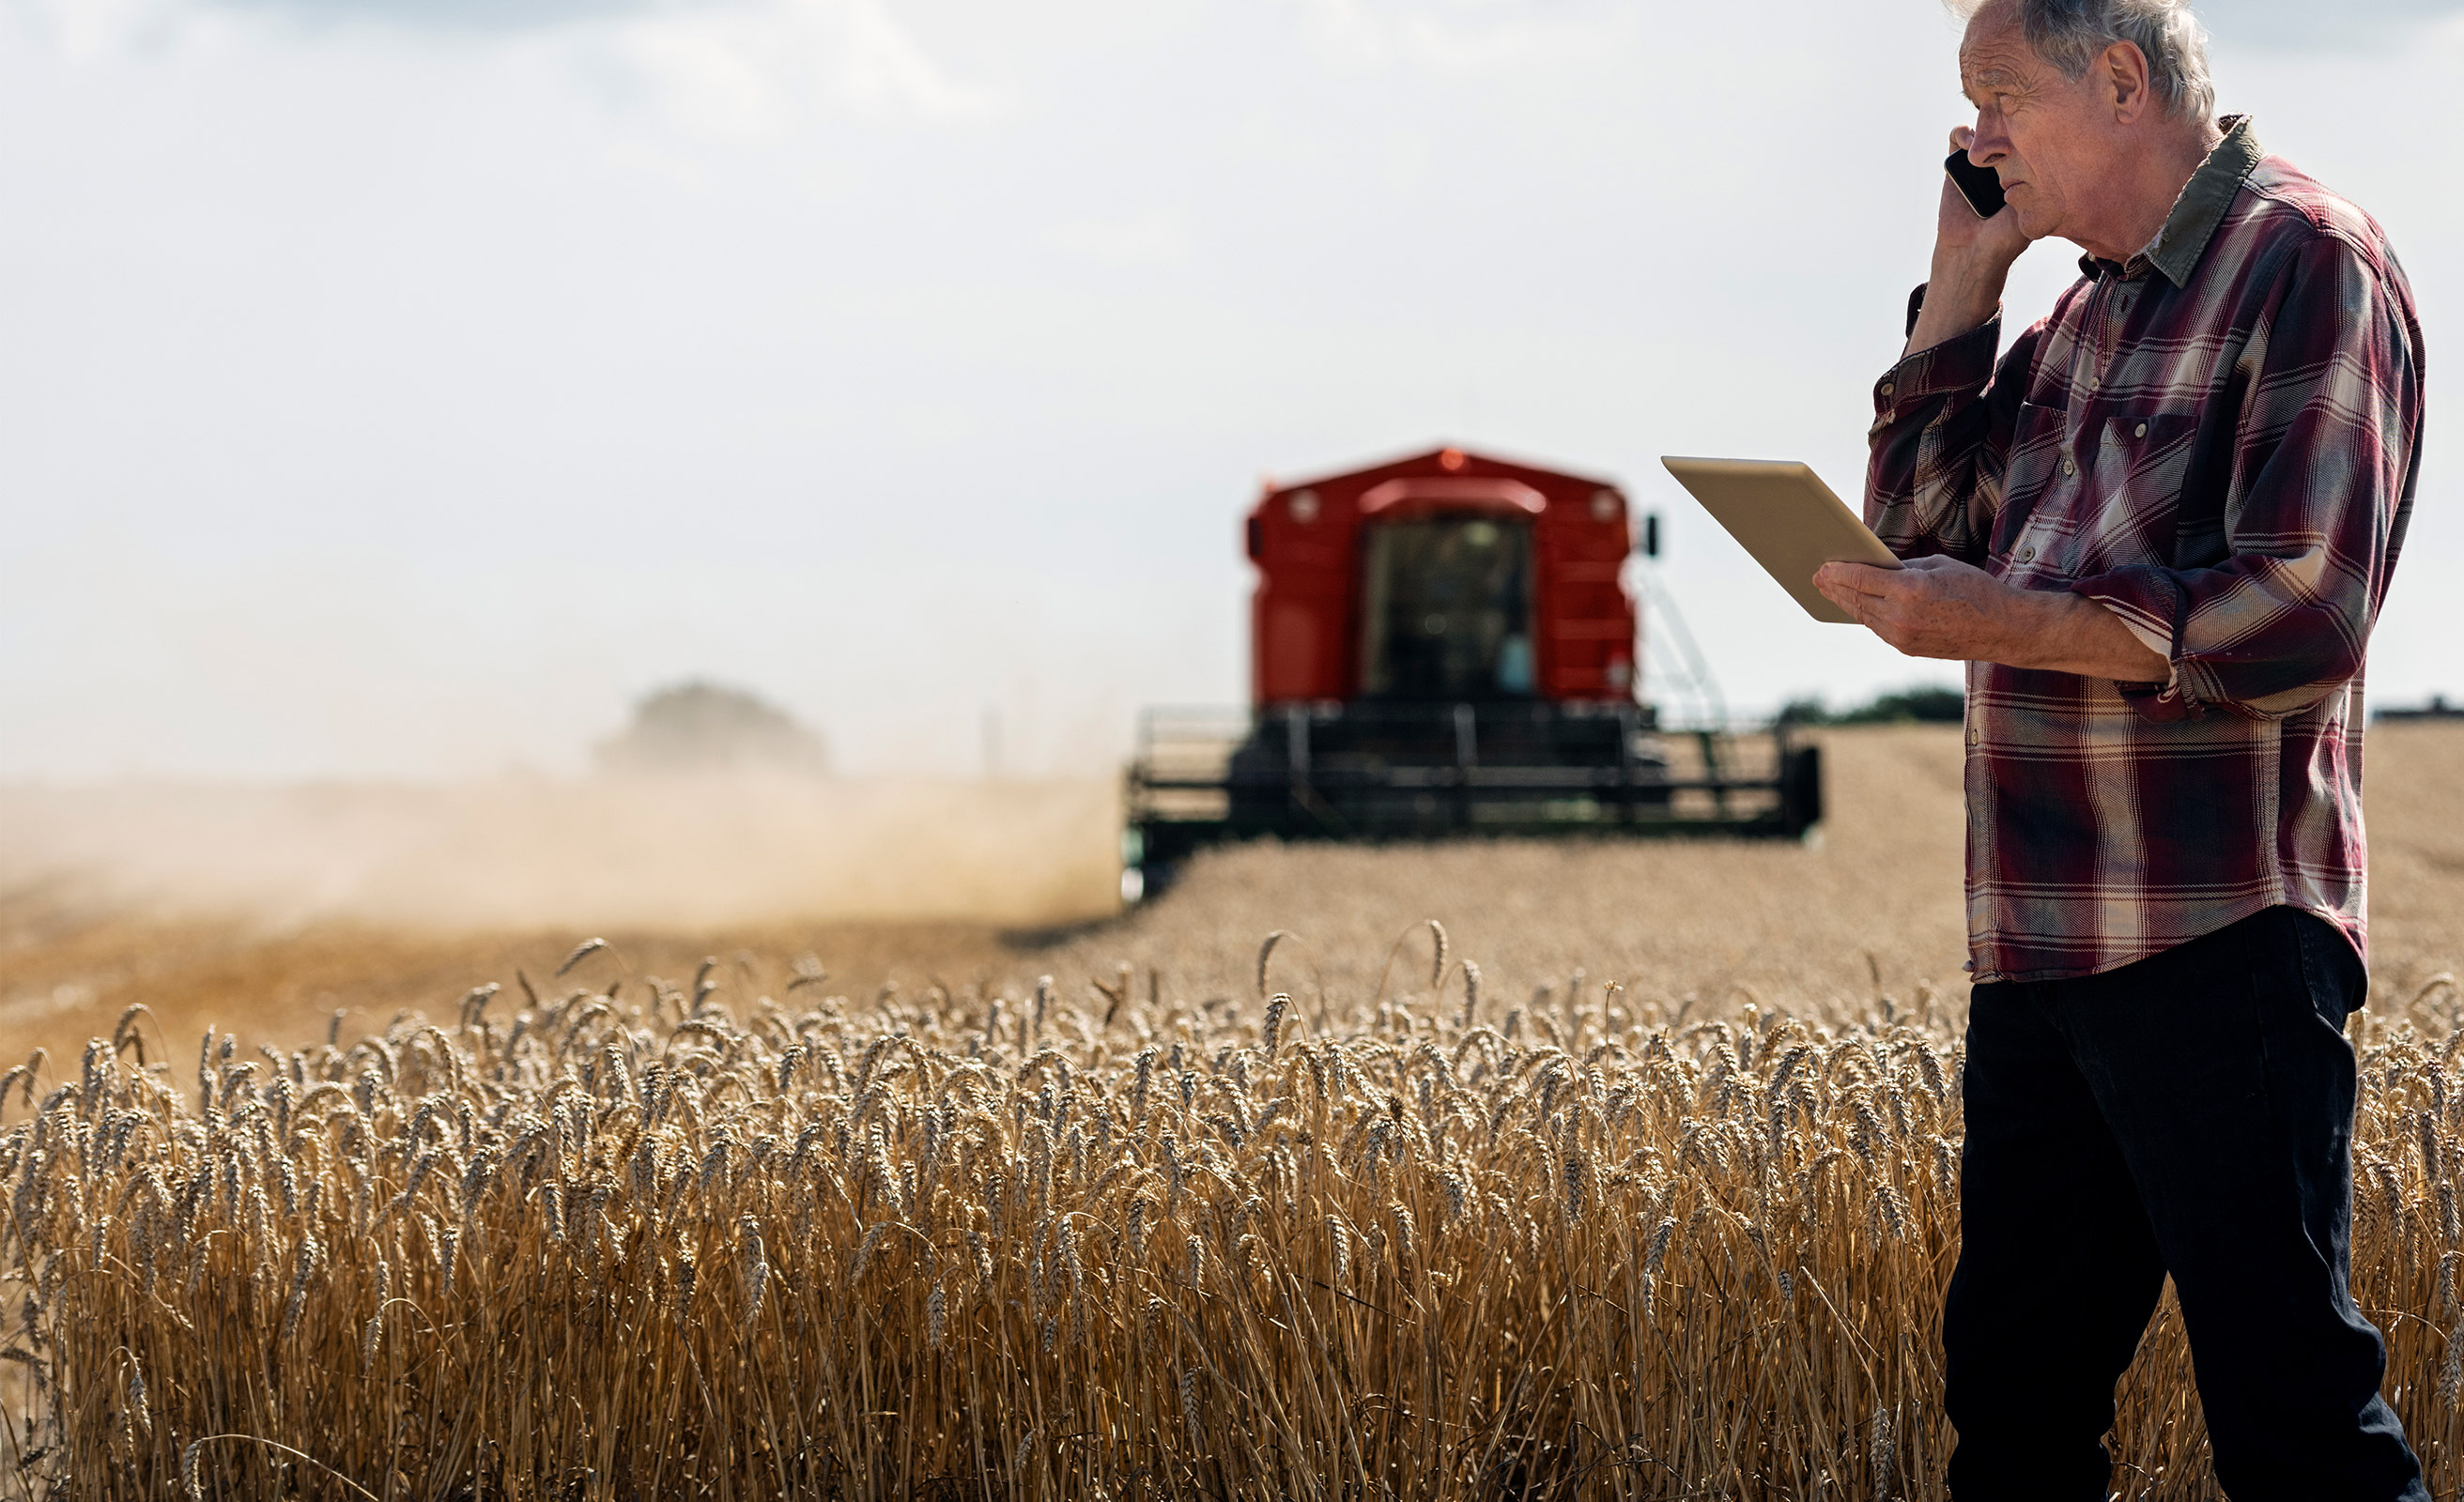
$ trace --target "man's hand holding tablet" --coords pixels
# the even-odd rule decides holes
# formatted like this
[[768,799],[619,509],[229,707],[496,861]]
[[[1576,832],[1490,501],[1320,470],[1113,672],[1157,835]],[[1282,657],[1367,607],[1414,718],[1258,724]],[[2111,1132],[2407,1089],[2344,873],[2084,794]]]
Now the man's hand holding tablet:
[[1901,560],[1805,466],[1797,462],[1669,458],[1662,464],[1816,620],[1862,624],[1904,655],[2068,672],[2134,684],[2167,682],[2170,664],[2108,610],[2068,590],[2017,588],[1970,564],[1936,555]]

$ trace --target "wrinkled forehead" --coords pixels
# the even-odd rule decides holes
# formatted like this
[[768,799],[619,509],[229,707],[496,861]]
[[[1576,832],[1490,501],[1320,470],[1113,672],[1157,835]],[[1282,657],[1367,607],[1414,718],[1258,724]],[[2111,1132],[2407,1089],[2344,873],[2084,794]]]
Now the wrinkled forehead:
[[2034,78],[2043,66],[2028,41],[2014,8],[1990,4],[1971,18],[1960,49],[1959,63],[1963,88],[1971,94],[2024,83]]

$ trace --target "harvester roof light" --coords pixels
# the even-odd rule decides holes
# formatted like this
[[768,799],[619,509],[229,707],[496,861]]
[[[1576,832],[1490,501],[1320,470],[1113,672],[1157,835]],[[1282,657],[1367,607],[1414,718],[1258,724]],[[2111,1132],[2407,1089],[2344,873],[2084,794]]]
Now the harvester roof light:
[[1591,503],[1591,514],[1595,521],[1606,523],[1615,519],[1618,512],[1619,498],[1614,490],[1603,488],[1594,491]]
[[1520,481],[1499,477],[1460,477],[1419,476],[1386,480],[1362,493],[1357,504],[1362,514],[1370,517],[1397,507],[1490,511],[1505,513],[1518,512],[1537,516],[1547,509],[1547,499],[1540,490]]
[[1307,524],[1313,523],[1319,513],[1319,497],[1313,490],[1306,489],[1291,493],[1287,501],[1287,510],[1290,516],[1296,523]]
[[1441,449],[1438,460],[1441,468],[1451,473],[1463,470],[1466,463],[1466,457],[1463,450],[1451,447]]

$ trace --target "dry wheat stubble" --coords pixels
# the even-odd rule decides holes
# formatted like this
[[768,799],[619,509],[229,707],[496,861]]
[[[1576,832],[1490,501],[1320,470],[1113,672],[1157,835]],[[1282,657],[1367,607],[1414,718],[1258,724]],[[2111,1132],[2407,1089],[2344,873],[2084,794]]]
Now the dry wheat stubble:
[[[1825,850],[1233,851],[1130,924],[1022,946],[994,934],[841,933],[858,962],[777,964],[815,934],[772,930],[768,953],[697,968],[692,939],[620,941],[547,982],[571,940],[491,940],[504,990],[472,992],[429,948],[365,948],[420,975],[353,979],[347,943],[319,960],[360,1006],[318,1047],[258,1047],[325,1030],[323,997],[165,1068],[165,1035],[203,1030],[161,974],[162,1016],[109,1016],[0,1090],[0,1240],[11,1425],[0,1456],[17,1491],[245,1496],[349,1482],[381,1495],[886,1495],[927,1485],[1005,1495],[1938,1495],[1943,1445],[1933,1321],[1956,1228],[1957,990],[1929,989],[1958,858],[1935,847],[1956,751],[1923,736],[1869,739],[1844,777],[1882,778],[1864,830],[1843,813]],[[2373,736],[2373,784],[2411,817],[2382,838],[2380,994],[2364,1027],[2355,1291],[2390,1339],[2390,1389],[2440,1488],[2456,1486],[2458,991],[2427,971],[2453,941],[2440,874],[2461,868],[2422,788],[2454,769],[2464,738]],[[2207,1494],[2186,1351],[2168,1308],[2125,1385],[2117,1443],[2134,1496]],[[878,986],[902,934],[931,952]],[[385,1016],[414,999],[453,1025]]]

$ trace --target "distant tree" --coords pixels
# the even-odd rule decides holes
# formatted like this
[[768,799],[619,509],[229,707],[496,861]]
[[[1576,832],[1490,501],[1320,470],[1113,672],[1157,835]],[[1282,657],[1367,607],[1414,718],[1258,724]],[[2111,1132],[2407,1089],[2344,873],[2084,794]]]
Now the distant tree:
[[1818,695],[1789,701],[1778,715],[1782,723],[1810,726],[1927,723],[1959,723],[1964,717],[1964,691],[1958,688],[1931,686],[1920,686],[1884,693],[1862,705],[1839,711],[1830,710]]
[[700,773],[766,771],[820,775],[827,772],[826,751],[820,737],[784,712],[744,690],[694,680],[654,691],[637,702],[631,722],[622,732],[597,746],[597,758],[603,770],[614,773]]
[[1964,691],[1958,688],[1925,686],[1885,693],[1844,715],[1841,723],[1858,724],[1908,723],[1959,723],[1964,717]]

